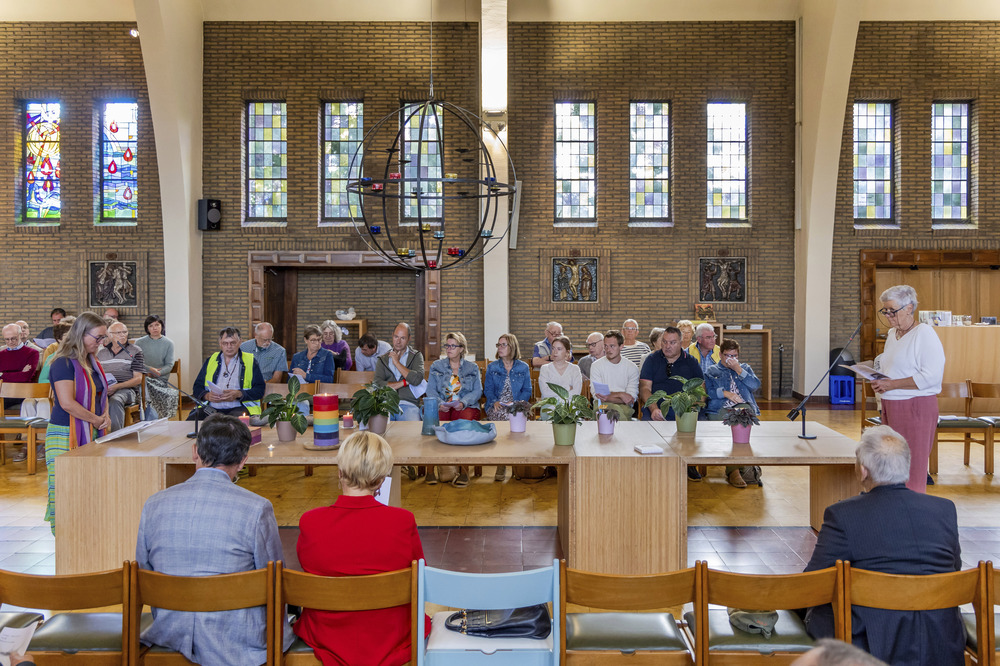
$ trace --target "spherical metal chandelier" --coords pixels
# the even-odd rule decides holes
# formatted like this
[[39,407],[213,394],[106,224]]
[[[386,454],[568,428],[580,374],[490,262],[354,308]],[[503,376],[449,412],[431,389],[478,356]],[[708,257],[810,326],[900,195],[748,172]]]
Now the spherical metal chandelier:
[[396,266],[417,270],[444,270],[467,265],[485,255],[505,239],[509,228],[508,199],[515,193],[515,186],[502,182],[483,136],[492,137],[506,156],[513,183],[517,181],[507,148],[491,126],[478,115],[450,103],[431,99],[426,102],[407,104],[378,121],[367,133],[351,160],[350,173],[355,175],[347,186],[348,196],[356,197],[357,207],[351,206],[353,225],[366,244]]

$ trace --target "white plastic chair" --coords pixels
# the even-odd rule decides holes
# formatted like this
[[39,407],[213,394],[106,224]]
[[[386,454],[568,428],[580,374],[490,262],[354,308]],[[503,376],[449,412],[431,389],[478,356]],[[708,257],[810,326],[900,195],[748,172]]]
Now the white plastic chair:
[[504,639],[473,637],[449,630],[445,626],[445,621],[453,611],[436,612],[432,619],[432,630],[425,647],[417,651],[417,666],[488,664],[515,664],[519,666],[557,665],[559,655],[559,591],[558,560],[553,560],[552,566],[521,572],[490,574],[476,574],[455,572],[429,567],[422,558],[418,566],[418,609],[424,609],[427,602],[462,609],[503,609],[550,603],[553,620],[551,634],[545,639]]

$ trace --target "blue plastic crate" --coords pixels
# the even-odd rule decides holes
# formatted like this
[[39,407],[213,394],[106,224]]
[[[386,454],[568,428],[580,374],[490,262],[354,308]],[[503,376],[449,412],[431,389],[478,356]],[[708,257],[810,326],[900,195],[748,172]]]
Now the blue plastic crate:
[[831,404],[855,404],[855,380],[854,376],[845,376],[829,375],[829,395]]

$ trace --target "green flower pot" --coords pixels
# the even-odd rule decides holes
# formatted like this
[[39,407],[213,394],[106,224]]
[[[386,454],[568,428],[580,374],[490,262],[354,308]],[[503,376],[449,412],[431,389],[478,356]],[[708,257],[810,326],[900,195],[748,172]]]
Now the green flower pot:
[[563,446],[574,446],[577,424],[573,423],[571,424],[553,424],[553,429],[555,444]]
[[698,411],[688,412],[676,417],[677,432],[694,433],[696,429],[698,418]]

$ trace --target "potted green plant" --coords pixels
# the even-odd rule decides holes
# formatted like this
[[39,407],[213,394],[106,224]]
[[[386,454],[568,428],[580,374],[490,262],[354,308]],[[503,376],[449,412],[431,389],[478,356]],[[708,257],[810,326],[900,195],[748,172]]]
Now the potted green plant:
[[[669,377],[682,383],[682,390],[669,394],[662,390],[654,392],[646,401],[645,407],[650,408],[655,406],[661,401],[666,401],[673,411],[677,424],[677,431],[690,433],[695,432],[699,409],[707,400],[707,393],[704,387],[704,380],[700,378],[689,379],[681,376],[673,376]],[[666,410],[661,409],[665,414]]]
[[616,423],[620,420],[630,421],[634,409],[630,406],[618,403],[610,403],[606,402],[602,403],[598,403],[594,407],[597,414],[598,434],[613,435]]
[[351,409],[357,422],[361,424],[366,424],[369,430],[377,434],[384,434],[387,428],[390,415],[401,414],[398,392],[386,385],[380,386],[374,382],[370,382],[352,396],[351,403]]
[[506,411],[509,415],[510,432],[515,433],[523,433],[526,429],[527,415],[531,408],[531,404],[528,401],[520,400],[505,406]]
[[312,397],[308,393],[300,392],[300,378],[294,374],[289,377],[288,384],[288,393],[283,396],[277,392],[264,396],[261,402],[264,408],[260,416],[267,419],[269,426],[276,429],[279,441],[286,442],[294,441],[297,434],[303,434],[308,426],[307,416],[300,410],[300,403],[306,402],[311,405]]
[[589,403],[588,399],[581,395],[570,396],[567,390],[558,384],[548,383],[548,387],[557,395],[552,397],[541,399],[531,407],[540,411],[541,419],[552,422],[555,444],[560,445],[573,445],[575,441],[576,426],[585,419],[591,420],[595,418],[595,414]]
[[750,433],[752,426],[761,424],[759,420],[752,408],[748,403],[739,403],[723,410],[725,414],[722,423],[731,426],[733,441],[734,444],[742,443],[744,444],[749,443]]

